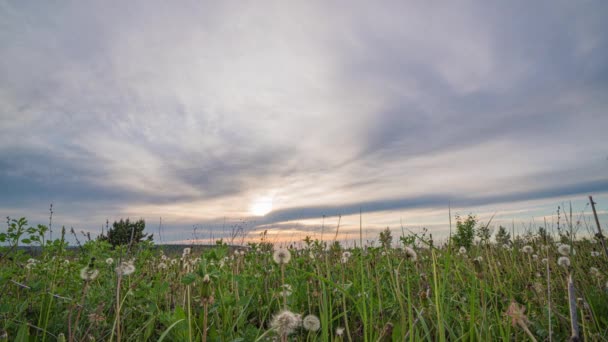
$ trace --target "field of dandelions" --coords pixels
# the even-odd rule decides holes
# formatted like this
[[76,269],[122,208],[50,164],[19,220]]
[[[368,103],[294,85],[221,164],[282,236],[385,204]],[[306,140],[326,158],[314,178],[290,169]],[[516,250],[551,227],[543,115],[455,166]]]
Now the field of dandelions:
[[608,260],[600,243],[594,239],[530,234],[512,239],[508,244],[476,243],[469,248],[447,245],[435,246],[423,235],[401,237],[399,247],[387,248],[373,244],[363,247],[345,248],[336,242],[307,239],[297,249],[273,245],[264,241],[234,248],[221,243],[209,248],[185,248],[178,253],[163,253],[163,247],[145,243],[113,249],[106,242],[88,241],[75,249],[69,249],[62,238],[46,242],[40,228],[30,227],[24,219],[13,221],[14,226],[21,224],[31,236],[24,242],[39,247],[35,257],[9,242],[11,235],[4,233],[4,244],[0,249],[0,341],[456,341],[460,340],[479,341],[501,340],[566,341],[576,334],[584,341],[608,341]]

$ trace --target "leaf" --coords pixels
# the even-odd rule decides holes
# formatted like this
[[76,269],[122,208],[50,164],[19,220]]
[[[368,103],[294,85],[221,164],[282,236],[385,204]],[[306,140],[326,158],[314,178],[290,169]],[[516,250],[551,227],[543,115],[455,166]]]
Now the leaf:
[[29,327],[27,323],[22,323],[18,331],[14,341],[17,342],[28,342],[29,340]]
[[181,319],[175,322],[164,331],[159,338],[158,342],[160,342],[164,340],[164,339],[170,331],[171,330],[179,323],[185,320],[186,319]]
[[30,241],[32,240],[25,238],[20,241],[25,244],[29,244],[32,242]]

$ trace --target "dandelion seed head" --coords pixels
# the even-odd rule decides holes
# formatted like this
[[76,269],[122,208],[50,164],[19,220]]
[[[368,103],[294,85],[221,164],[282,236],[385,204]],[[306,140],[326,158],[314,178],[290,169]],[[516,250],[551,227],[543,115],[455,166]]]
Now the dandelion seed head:
[[288,335],[292,333],[299,327],[301,323],[301,319],[297,315],[292,312],[287,310],[283,310],[277,314],[273,316],[273,317],[270,323],[270,327],[275,330],[281,335]]
[[478,262],[479,263],[483,262],[483,257],[481,256],[479,256],[475,258],[474,257],[474,261]]
[[600,274],[599,270],[595,267],[590,267],[589,272],[592,275],[597,277],[601,275]]
[[312,331],[314,332],[319,330],[321,325],[320,326],[320,321],[318,317],[314,315],[310,314],[305,317],[304,318],[302,324],[305,330]]
[[558,253],[564,256],[568,256],[571,252],[571,246],[566,244],[560,244],[558,248]]
[[459,252],[457,253],[462,254],[466,254],[467,252],[466,248],[462,246],[459,248]]
[[158,264],[158,268],[161,269],[166,269],[167,267],[167,265],[163,262],[162,262]]
[[527,246],[522,247],[522,252],[528,254],[532,254],[534,251],[533,247],[529,245],[525,245]]
[[413,249],[410,247],[405,247],[404,250],[406,259],[410,260],[415,262],[417,259],[417,254],[414,249]]
[[559,266],[566,267],[566,268],[570,266],[570,259],[566,256],[562,256],[560,257],[559,257],[557,262]]
[[123,261],[119,266],[115,268],[117,275],[127,276],[131,274],[135,271],[135,266],[134,266],[132,261]]
[[344,258],[348,258],[347,259],[351,257],[352,255],[350,251],[346,251],[342,253],[342,257]]
[[112,265],[114,262],[113,258],[107,258],[105,261],[106,264],[108,265]]
[[548,259],[546,258],[544,258],[540,261],[544,264],[547,264],[548,263]]
[[538,260],[538,255],[534,254],[532,256],[533,261],[534,260]]
[[80,277],[85,281],[91,281],[95,279],[96,279],[99,274],[99,271],[91,267],[87,266],[83,268],[82,268],[80,272]]
[[273,257],[274,261],[278,264],[288,264],[291,258],[291,254],[289,250],[285,248],[279,248],[274,252]]
[[191,254],[191,248],[187,247],[183,249],[182,257],[183,255],[183,257],[188,255]]
[[600,253],[596,251],[592,251],[590,252],[592,257],[597,257],[601,254]]
[[344,333],[344,329],[343,327],[340,327],[336,328],[336,335],[338,336],[342,336]]

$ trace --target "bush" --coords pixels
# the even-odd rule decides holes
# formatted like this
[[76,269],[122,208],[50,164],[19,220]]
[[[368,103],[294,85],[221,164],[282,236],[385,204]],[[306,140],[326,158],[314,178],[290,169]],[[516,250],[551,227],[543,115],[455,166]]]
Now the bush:
[[101,236],[99,240],[104,240],[109,242],[114,247],[121,245],[127,245],[131,243],[134,245],[145,240],[149,241],[153,241],[153,234],[148,235],[143,233],[145,226],[145,221],[141,219],[135,222],[131,222],[128,218],[125,220],[121,219],[117,223],[116,220],[108,231],[106,236]]
[[456,216],[456,234],[452,236],[452,240],[456,248],[461,247],[465,247],[468,251],[473,243],[475,235],[475,226],[477,223],[477,219],[475,215],[469,214],[467,218],[463,221],[460,216]]

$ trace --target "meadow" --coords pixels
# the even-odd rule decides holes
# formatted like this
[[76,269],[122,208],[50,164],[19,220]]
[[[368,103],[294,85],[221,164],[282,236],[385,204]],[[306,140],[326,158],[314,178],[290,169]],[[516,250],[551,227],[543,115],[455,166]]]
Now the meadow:
[[[399,236],[396,242],[385,235],[380,237],[383,243],[361,243],[346,248],[337,241],[321,241],[308,238],[299,242],[299,248],[273,245],[262,238],[258,242],[235,248],[220,241],[210,249],[185,248],[178,253],[169,253],[147,241],[113,248],[107,241],[89,240],[75,249],[68,249],[64,232],[54,241],[45,240],[47,231],[45,226],[30,227],[25,219],[9,221],[0,250],[0,341],[482,341],[499,340],[522,341],[608,340],[608,259],[598,239],[591,237],[577,237],[567,232],[548,234],[542,230],[508,238],[498,243],[492,239],[478,239],[468,246],[460,246],[451,241],[436,246],[426,233]],[[16,245],[39,246],[36,257]]]

